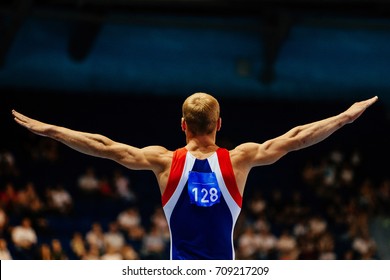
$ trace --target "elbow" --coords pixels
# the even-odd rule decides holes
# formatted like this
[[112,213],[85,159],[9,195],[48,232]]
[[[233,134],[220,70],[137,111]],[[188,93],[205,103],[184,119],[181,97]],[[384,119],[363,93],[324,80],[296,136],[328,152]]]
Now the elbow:
[[107,138],[101,135],[97,134],[92,134],[86,143],[85,147],[88,152],[86,153],[88,154],[103,158],[110,158],[114,147],[114,142]]
[[310,135],[303,135],[299,134],[301,135],[296,135],[291,137],[286,140],[283,146],[283,148],[278,154],[282,155],[279,157],[281,157],[290,152],[299,150],[308,146],[310,146],[311,140]]
[[270,165],[275,163],[278,161],[288,153],[289,151],[283,148],[284,149],[266,149],[265,152],[265,156],[262,163],[264,165]]
[[106,158],[110,159],[116,156],[115,149],[114,145],[112,143],[108,143],[108,142],[103,141],[98,143],[97,143],[93,149],[98,155],[99,157]]
[[339,121],[338,126],[338,128],[340,128],[346,124],[348,124],[352,123],[355,119],[352,115],[344,113],[344,119],[343,117],[341,121]]

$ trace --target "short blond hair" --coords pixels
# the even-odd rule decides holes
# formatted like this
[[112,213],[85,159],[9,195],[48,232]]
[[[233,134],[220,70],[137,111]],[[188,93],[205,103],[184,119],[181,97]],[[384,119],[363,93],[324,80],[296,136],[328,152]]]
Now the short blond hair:
[[212,133],[216,126],[220,115],[220,107],[218,101],[214,97],[209,94],[201,92],[197,92],[189,96],[184,102],[182,107],[182,111],[183,117],[186,123],[189,130],[195,135],[205,135]]

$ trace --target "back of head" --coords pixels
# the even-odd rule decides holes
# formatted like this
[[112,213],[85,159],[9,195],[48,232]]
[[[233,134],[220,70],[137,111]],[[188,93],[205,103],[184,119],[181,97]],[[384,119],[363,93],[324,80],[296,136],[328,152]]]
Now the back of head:
[[183,104],[182,109],[182,113],[188,129],[195,135],[206,135],[212,133],[216,127],[218,120],[220,116],[220,109],[218,101],[212,96],[208,94],[199,92],[193,94],[186,99]]

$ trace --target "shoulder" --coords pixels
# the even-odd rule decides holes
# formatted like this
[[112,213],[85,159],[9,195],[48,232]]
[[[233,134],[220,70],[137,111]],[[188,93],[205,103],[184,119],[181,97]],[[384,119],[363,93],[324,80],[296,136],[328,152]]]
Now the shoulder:
[[241,159],[245,160],[258,150],[260,146],[260,144],[251,142],[247,142],[249,143],[244,143],[237,146],[233,149],[229,150],[229,155],[230,153],[231,158]]
[[237,167],[247,169],[249,169],[257,165],[262,165],[260,164],[264,159],[264,153],[262,152],[262,148],[263,144],[256,143],[252,142],[248,142],[240,145],[229,151],[230,156],[233,166],[237,168]]
[[153,145],[151,146],[147,146],[141,149],[145,152],[153,153],[158,154],[174,153],[166,148],[162,146],[157,145]]
[[173,157],[174,151],[169,150],[166,148],[162,146],[156,146],[148,146],[141,149],[143,152],[146,158],[147,158],[150,160],[155,160],[160,161],[171,160]]

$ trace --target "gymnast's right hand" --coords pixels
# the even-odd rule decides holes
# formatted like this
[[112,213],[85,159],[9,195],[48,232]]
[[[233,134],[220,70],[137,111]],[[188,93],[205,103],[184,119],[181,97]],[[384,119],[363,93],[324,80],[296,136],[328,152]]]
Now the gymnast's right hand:
[[20,125],[26,128],[32,132],[39,135],[43,136],[47,136],[48,131],[49,131],[52,126],[52,125],[44,123],[28,117],[14,110],[12,110],[12,114],[14,118],[15,121]]

